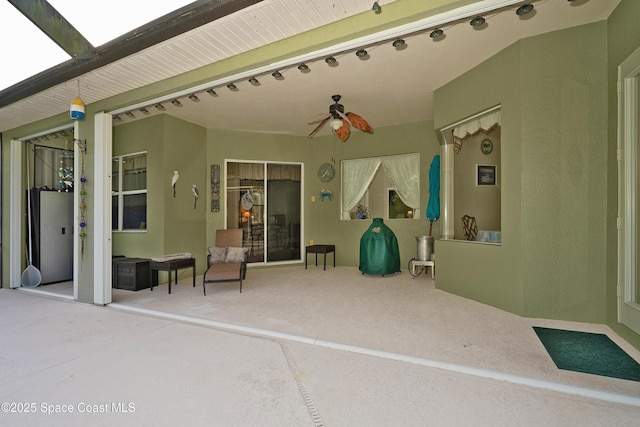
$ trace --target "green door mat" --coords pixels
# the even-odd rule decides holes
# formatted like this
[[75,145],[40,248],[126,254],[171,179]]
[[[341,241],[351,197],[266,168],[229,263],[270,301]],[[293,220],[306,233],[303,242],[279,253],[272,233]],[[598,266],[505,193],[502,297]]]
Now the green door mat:
[[532,327],[557,367],[561,369],[635,381],[640,381],[640,365],[623,350],[605,335],[601,334],[536,327]]

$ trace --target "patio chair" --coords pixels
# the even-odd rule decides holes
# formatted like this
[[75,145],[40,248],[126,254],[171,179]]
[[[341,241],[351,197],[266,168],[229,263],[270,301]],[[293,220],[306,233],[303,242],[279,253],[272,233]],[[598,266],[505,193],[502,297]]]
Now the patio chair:
[[228,230],[216,230],[216,237],[215,246],[208,248],[207,261],[207,270],[203,277],[203,292],[206,297],[206,283],[230,282],[239,281],[240,285],[240,292],[242,292],[242,283],[246,276],[246,268],[248,255],[247,248],[242,247],[243,239],[243,229],[230,229]]
[[478,231],[477,225],[475,217],[464,215],[462,218],[462,223],[465,239],[471,241],[475,241],[477,237]]

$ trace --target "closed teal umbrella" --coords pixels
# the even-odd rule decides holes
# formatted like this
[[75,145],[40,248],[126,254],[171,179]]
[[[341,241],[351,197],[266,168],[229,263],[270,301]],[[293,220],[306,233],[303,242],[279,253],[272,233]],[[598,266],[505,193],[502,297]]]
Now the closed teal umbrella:
[[429,171],[429,198],[427,208],[427,218],[430,222],[429,235],[430,237],[432,233],[432,226],[433,222],[438,220],[440,216],[440,156],[436,155],[432,160]]

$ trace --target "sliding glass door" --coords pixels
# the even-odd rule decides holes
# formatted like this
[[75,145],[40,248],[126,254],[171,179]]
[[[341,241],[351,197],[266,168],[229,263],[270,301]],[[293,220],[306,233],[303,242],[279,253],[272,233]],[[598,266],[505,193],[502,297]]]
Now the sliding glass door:
[[301,224],[302,210],[301,206],[302,196],[302,163],[281,163],[261,161],[244,161],[228,160],[226,164],[226,212],[227,228],[241,228],[243,232],[243,245],[249,249],[249,263],[256,263],[296,261],[301,260]]

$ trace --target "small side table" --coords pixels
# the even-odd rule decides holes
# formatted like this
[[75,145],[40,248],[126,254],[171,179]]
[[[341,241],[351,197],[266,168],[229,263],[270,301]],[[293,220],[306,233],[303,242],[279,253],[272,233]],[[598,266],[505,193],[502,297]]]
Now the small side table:
[[160,270],[168,272],[168,293],[171,294],[171,271],[174,271],[175,275],[175,283],[177,286],[178,278],[177,270],[192,267],[193,283],[193,287],[196,287],[195,281],[196,271],[195,262],[195,258],[185,258],[183,259],[179,259],[161,262],[150,260],[151,282],[151,291],[153,291],[153,287],[158,285],[158,271]]
[[323,270],[326,270],[326,254],[332,252],[333,252],[333,265],[335,269],[335,245],[322,245],[318,244],[314,245],[306,246],[305,255],[305,269],[307,269],[307,255],[310,253],[316,253],[316,267],[318,264],[318,253],[322,253],[324,256],[324,263]]

